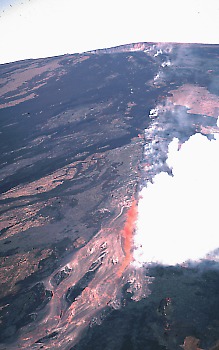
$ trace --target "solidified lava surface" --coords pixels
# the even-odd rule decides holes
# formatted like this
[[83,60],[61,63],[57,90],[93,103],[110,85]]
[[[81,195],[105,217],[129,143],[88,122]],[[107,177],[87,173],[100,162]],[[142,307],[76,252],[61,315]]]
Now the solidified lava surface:
[[0,65],[0,231],[0,349],[87,349],[125,350],[156,349],[215,350],[219,348],[219,320],[218,305],[219,270],[216,262],[196,268],[191,266],[136,268],[132,265],[133,237],[137,215],[138,190],[161,171],[171,172],[166,163],[169,142],[175,137],[182,143],[198,132],[211,139],[214,133],[218,133],[217,120],[219,113],[219,49],[218,45],[173,44],[168,43],[138,43],[80,54],[68,55],[42,59],[22,61]]

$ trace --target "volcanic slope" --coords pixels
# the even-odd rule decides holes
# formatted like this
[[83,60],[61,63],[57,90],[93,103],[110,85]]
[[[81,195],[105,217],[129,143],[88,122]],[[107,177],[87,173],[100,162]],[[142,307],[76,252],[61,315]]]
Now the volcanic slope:
[[[185,301],[183,292],[175,298],[177,305],[174,317],[172,311],[165,315],[165,308],[171,309],[174,304],[174,278],[169,282],[168,276],[176,276],[177,272],[162,270],[163,281],[159,271],[146,271],[132,267],[132,238],[137,212],[137,190],[162,170],[171,171],[166,164],[168,145],[174,136],[183,142],[196,132],[200,132],[209,137],[217,130],[217,118],[219,109],[217,77],[219,69],[218,58],[219,51],[216,45],[201,45],[140,43],[86,53],[10,63],[0,66],[0,136],[1,220],[0,252],[1,266],[0,335],[1,349],[70,349],[74,347],[78,349],[128,349],[128,343],[130,349],[177,349],[189,335],[202,339],[208,348],[217,342],[218,316],[214,315],[211,321],[183,328],[172,327],[178,320]],[[136,310],[140,334],[146,326],[148,336],[139,338],[141,343],[136,342],[136,327],[130,327]],[[205,306],[207,298],[204,277],[200,288]],[[118,330],[118,335],[112,339],[109,332],[111,322]],[[194,273],[186,272],[192,284],[196,282]],[[102,334],[100,344],[96,345],[95,334]],[[127,319],[120,331],[116,322]],[[186,278],[183,273],[180,282],[184,287]],[[142,322],[145,312],[151,315]],[[201,310],[197,315],[202,318],[205,312]],[[211,276],[217,282],[217,272]],[[160,311],[156,317],[156,304]],[[172,331],[166,330],[170,322]],[[164,286],[159,293],[159,283]],[[192,308],[188,316],[193,317]]]

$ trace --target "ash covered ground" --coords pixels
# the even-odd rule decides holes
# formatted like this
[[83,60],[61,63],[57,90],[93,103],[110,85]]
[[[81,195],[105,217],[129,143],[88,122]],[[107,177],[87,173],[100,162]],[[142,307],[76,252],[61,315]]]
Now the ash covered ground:
[[138,268],[133,265],[133,234],[137,217],[138,192],[158,174],[163,171],[171,174],[171,169],[166,161],[168,157],[168,146],[175,136],[181,144],[198,132],[210,139],[218,132],[217,121],[219,113],[218,63],[219,49],[217,45],[139,43],[79,54],[5,64],[0,66],[0,83],[1,167],[0,171],[1,187],[0,201],[1,205],[0,268],[1,283],[0,316],[0,349],[131,349],[184,349],[188,350],[207,349],[218,349],[219,332],[218,299],[219,273],[217,261],[207,261],[194,265],[167,267],[157,265]]

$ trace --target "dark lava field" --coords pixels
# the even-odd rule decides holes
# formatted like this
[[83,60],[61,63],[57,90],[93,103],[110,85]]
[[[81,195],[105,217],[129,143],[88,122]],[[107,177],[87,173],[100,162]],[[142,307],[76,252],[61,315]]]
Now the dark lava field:
[[159,266],[137,268],[132,265],[132,239],[130,235],[134,230],[134,224],[129,219],[137,206],[139,190],[149,182],[161,171],[171,172],[166,163],[169,142],[176,136],[182,143],[198,132],[211,139],[219,130],[216,123],[219,113],[219,45],[157,43],[138,43],[78,54],[22,61],[0,65],[0,258],[0,349],[129,350],[219,350],[219,265],[217,261],[210,261],[194,266]]

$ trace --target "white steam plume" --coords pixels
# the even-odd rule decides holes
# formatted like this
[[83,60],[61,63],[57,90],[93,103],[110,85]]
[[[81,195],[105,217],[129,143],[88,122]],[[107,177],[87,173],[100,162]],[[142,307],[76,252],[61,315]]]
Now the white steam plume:
[[195,134],[179,148],[179,141],[175,137],[169,145],[169,149],[167,163],[172,170],[173,177],[169,175],[164,171],[156,175],[153,179],[153,184],[149,183],[141,190],[138,208],[138,218],[135,239],[135,246],[134,255],[135,263],[140,266],[144,263],[160,263],[166,265],[172,265],[179,264],[189,261],[196,261],[206,257],[208,253],[214,255],[213,251],[219,248],[219,217],[218,213],[219,185],[219,135],[214,134],[214,139],[210,140],[207,137],[200,134]]

